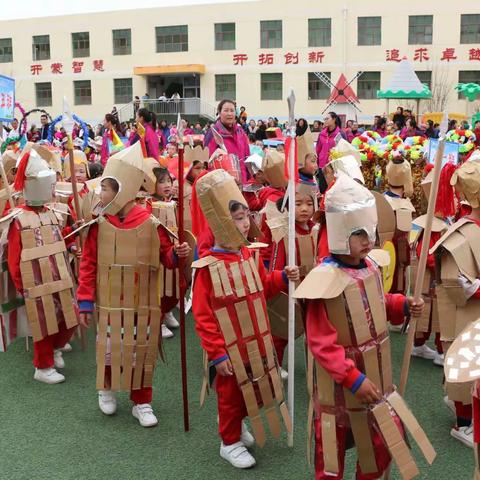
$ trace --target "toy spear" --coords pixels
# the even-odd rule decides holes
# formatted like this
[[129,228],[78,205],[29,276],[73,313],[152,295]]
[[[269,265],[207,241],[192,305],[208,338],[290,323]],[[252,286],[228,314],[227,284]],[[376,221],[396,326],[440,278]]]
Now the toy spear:
[[[183,411],[184,415],[184,430],[189,432],[189,413],[188,396],[187,373],[186,339],[185,320],[185,295],[186,291],[185,278],[185,259],[179,257],[178,261],[179,271],[179,296],[180,324],[181,350],[182,386]],[[185,241],[184,220],[184,151],[183,136],[184,130],[180,114],[178,114],[177,124],[178,144],[178,240],[181,245]]]
[[[296,134],[294,110],[295,104],[295,95],[292,88],[287,99],[289,114],[289,134],[291,139],[289,153],[288,157],[289,161],[288,169],[289,173],[288,192],[289,209],[288,216],[288,265],[292,266],[296,265],[295,218],[295,182],[296,174],[295,167],[296,163],[295,154],[296,156],[295,139]],[[295,358],[295,300],[293,296],[296,287],[295,282],[290,280],[288,294],[288,388],[288,403],[289,411],[292,423],[292,428],[288,435],[288,446],[293,447],[294,404],[294,378],[295,370],[294,366]]]
[[[72,188],[75,214],[76,214],[77,221],[81,220],[81,213],[79,197],[75,173],[73,142],[72,136],[74,124],[73,116],[70,110],[66,97],[63,98],[63,106],[62,125],[67,134],[67,149],[68,153]],[[80,338],[82,351],[86,349],[86,333],[84,327],[80,327]],[[79,235],[78,239],[81,249],[83,246],[82,237]],[[75,264],[78,268],[78,262],[76,259]]]
[[[430,247],[432,224],[435,211],[435,207],[439,184],[445,145],[445,135],[448,129],[448,115],[445,111],[440,127],[440,131],[437,150],[434,163],[432,183],[429,196],[427,213],[423,235],[421,252],[419,258],[413,298],[417,304],[422,298],[422,292],[428,254]],[[415,336],[417,325],[417,318],[412,316],[409,322],[409,328],[403,358],[400,381],[398,391],[402,397],[405,395],[410,366],[411,356],[414,344]],[[384,476],[385,480],[390,478],[390,466],[386,471]]]

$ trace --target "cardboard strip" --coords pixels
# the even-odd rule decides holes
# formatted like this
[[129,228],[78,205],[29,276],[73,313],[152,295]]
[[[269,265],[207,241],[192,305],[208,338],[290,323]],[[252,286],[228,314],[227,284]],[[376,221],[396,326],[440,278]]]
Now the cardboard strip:
[[376,463],[376,458],[373,444],[368,422],[368,411],[348,411],[349,418],[357,452],[358,459],[362,474],[374,473],[378,471],[378,467]]
[[[49,226],[41,226],[40,228],[41,236],[44,246],[55,243],[57,240],[65,245],[62,241],[63,239],[59,230],[58,227],[51,225],[47,225]],[[57,238],[55,238],[55,234],[58,234]]]
[[307,457],[308,465],[311,466],[312,464],[312,439],[314,431],[314,407],[312,398],[310,396],[308,405],[307,416]]
[[152,371],[156,364],[156,360],[158,355],[158,341],[160,337],[161,323],[161,318],[162,314],[160,309],[155,310],[150,310],[149,321],[148,349],[147,351],[146,363],[152,366]]
[[152,217],[150,217],[151,221],[150,230],[149,242],[150,246],[150,260],[149,264],[153,267],[158,268],[160,264],[160,242],[158,230],[160,228],[162,228],[156,220]]
[[123,313],[123,353],[122,364],[123,368],[122,381],[122,390],[127,391],[131,391],[134,354],[134,349],[135,345],[134,332],[135,325],[134,318],[134,312],[130,310],[125,310]]
[[253,386],[249,381],[240,387],[242,392],[248,414],[250,418],[250,421],[256,442],[260,447],[264,446],[266,439],[264,427],[261,419],[256,397],[255,392]]
[[35,286],[35,279],[33,271],[33,265],[31,261],[29,262],[20,262],[20,266],[21,276],[24,290]]
[[139,265],[137,269],[136,269],[138,277],[137,276],[138,288],[137,293],[138,297],[137,301],[137,305],[145,306],[149,304],[149,267],[146,265]]
[[110,293],[108,285],[109,269],[109,265],[99,264],[97,266],[97,301],[100,306],[106,307],[110,307]]
[[122,304],[124,308],[135,308],[135,278],[136,274],[134,266],[125,266],[122,268],[123,278],[123,293]]
[[142,385],[142,378],[146,352],[147,348],[147,334],[149,315],[149,311],[145,308],[140,308],[137,314],[136,323],[136,336],[135,359],[135,365],[133,381],[133,389],[139,389]]
[[[23,211],[17,218],[19,222],[21,225],[22,229],[33,229],[38,228],[41,226],[40,219],[35,212]],[[22,244],[23,246],[23,241]]]
[[158,269],[150,268],[149,270],[150,300],[149,302],[150,308],[159,308],[161,304],[161,298],[160,294],[163,290],[163,278],[158,273]]
[[250,294],[258,292],[257,291],[256,285],[255,283],[252,272],[250,263],[247,261],[242,261],[241,264],[243,268],[247,282]]
[[368,300],[371,315],[374,323],[377,336],[381,335],[387,331],[387,323],[386,312],[383,298],[384,298],[383,291],[380,290],[377,281],[377,274],[372,274],[363,279],[365,290]]
[[25,304],[27,316],[28,321],[30,329],[32,333],[33,341],[36,342],[41,340],[45,337],[43,336],[39,321],[36,300],[25,298]]
[[[281,433],[281,425],[279,416],[276,410],[275,404],[265,409],[265,415],[267,419],[268,424],[271,435],[275,438],[279,438]],[[268,379],[266,376],[265,379],[268,383]]]
[[221,298],[225,295],[223,295],[223,291],[221,285],[220,275],[219,275],[217,263],[214,263],[209,265],[209,269],[212,283],[214,290],[214,296],[217,298]]
[[244,339],[250,337],[254,335],[254,330],[250,313],[246,299],[238,303],[235,303],[234,306],[236,311],[239,324],[242,332],[242,336]]
[[110,326],[110,334],[111,356],[111,389],[116,391],[121,389],[121,351],[122,347],[121,320],[121,310],[112,310],[109,312]]
[[214,312],[225,340],[225,344],[228,346],[235,342],[237,339],[230,316],[226,308],[222,307]]
[[113,265],[115,262],[115,228],[105,220],[103,219],[98,222],[98,249],[97,258],[101,260],[103,264],[108,265]]
[[110,293],[110,297],[109,308],[121,308],[122,288],[122,267],[117,265],[111,265],[109,272],[108,282]]
[[96,352],[96,357],[97,369],[96,386],[97,390],[105,389],[105,366],[106,362],[107,340],[108,314],[108,310],[101,308],[100,307],[98,317],[97,333]]
[[428,333],[430,329],[430,316],[432,312],[432,299],[427,296],[422,296],[425,303],[421,316],[417,318],[416,332]]
[[151,263],[151,234],[152,230],[149,225],[150,228],[141,228],[136,231],[136,243],[137,257],[135,263],[147,265]]
[[392,365],[391,358],[391,348],[390,339],[388,336],[380,343],[380,355],[382,376],[383,392],[386,393],[390,391],[393,385]]
[[21,261],[28,261],[39,258],[57,254],[58,253],[67,251],[63,239],[61,242],[57,242],[46,245],[39,246],[31,248],[26,248],[22,249],[21,256]]
[[283,420],[285,428],[288,433],[291,433],[293,428],[292,422],[287,406],[285,402],[282,402],[279,407]]
[[401,434],[390,413],[387,402],[383,402],[375,406],[372,410],[372,412],[391,455],[397,466],[403,479],[412,479],[420,473],[407,446]]
[[258,328],[261,335],[269,331],[265,309],[265,307],[261,297],[256,297],[253,302],[257,323]]
[[241,385],[249,380],[239,349],[236,344],[228,348],[228,352],[236,378],[238,384]]
[[393,408],[411,435],[418,445],[428,463],[431,465],[436,457],[436,453],[424,431],[411,411],[406,404],[404,400],[397,392],[394,392],[388,396],[387,401]]
[[233,294],[233,292],[228,274],[227,269],[224,262],[219,262],[218,261],[217,266],[221,281],[223,290],[224,291],[226,296],[234,295]]
[[163,274],[164,282],[164,290],[165,296],[170,297],[174,296],[173,295],[173,289],[174,287],[173,282],[174,284],[173,271],[168,269],[167,269],[162,265],[160,268]]
[[355,335],[357,344],[361,345],[372,339],[368,323],[361,293],[356,283],[348,285],[345,289],[344,293],[350,314],[350,317]]
[[37,247],[37,241],[36,243],[35,233],[33,229],[30,229],[26,230],[22,230],[21,232],[22,248],[29,249]]
[[48,211],[46,212],[37,212],[38,217],[39,215],[40,223],[43,225],[51,225],[52,223],[52,219]]
[[[48,335],[52,335],[58,332],[58,324],[53,297],[52,295],[45,291],[41,297]],[[48,257],[38,259],[38,263],[40,268],[42,284],[37,287],[34,287],[28,290],[29,294],[32,294],[32,298],[36,298],[37,288],[40,287],[40,292],[42,292],[48,288],[49,284],[52,285],[53,281],[53,277],[50,263]]]
[[328,318],[335,327],[337,331],[337,340],[340,345],[347,346],[352,345],[352,342],[350,330],[350,326],[345,307],[345,301],[342,295],[341,295],[331,299],[323,300],[327,311]]
[[379,390],[383,389],[382,388],[382,383],[381,379],[376,344],[370,348],[365,349],[362,353],[365,369],[365,373],[368,379],[372,381]]
[[230,270],[232,274],[236,296],[240,298],[245,296],[245,289],[243,284],[242,277],[240,271],[239,264],[236,262],[234,262],[229,265]]
[[204,404],[206,397],[209,393],[209,365],[208,356],[205,350],[204,349],[202,353],[203,359],[203,374],[201,390],[200,395],[200,406],[201,408]]
[[71,290],[64,290],[58,293],[59,297],[65,322],[68,329],[77,326],[79,322],[77,316],[74,306],[74,301]]
[[263,291],[263,284],[260,277],[257,267],[257,266],[253,257],[250,257],[249,260],[248,259],[256,284],[258,292],[259,291]]
[[312,235],[297,235],[296,238],[297,243],[297,247],[300,258],[300,265],[305,268],[306,275],[313,267],[315,263],[315,250]]
[[136,247],[137,241],[137,233],[136,229],[117,229],[115,235],[116,235],[115,244],[115,263],[121,265],[135,265],[137,262],[137,251]]
[[267,368],[270,369],[278,367],[276,360],[275,362],[275,357],[273,344],[271,338],[272,337],[268,335],[264,335],[266,336],[263,336],[263,342],[266,354],[267,364]]
[[143,388],[148,387],[152,388],[153,380],[153,375],[154,369],[153,365],[146,363],[145,362],[143,372],[144,370],[142,386]]
[[334,389],[334,382],[330,376],[320,365],[316,360],[315,362],[316,388],[316,394],[318,402],[322,405],[329,406],[335,406]]
[[314,373],[314,359],[313,355],[310,350],[307,346],[306,350],[307,362],[307,368],[306,372],[307,380],[307,391],[309,395],[309,398],[313,398]]
[[322,412],[321,415],[321,424],[322,444],[324,464],[324,471],[330,473],[335,474],[339,474],[338,449],[337,443],[336,422],[335,415]]
[[26,289],[30,298],[36,298],[41,297],[48,296],[52,294],[71,289],[73,287],[73,283],[71,278],[66,278],[61,280],[53,281],[45,281],[49,283],[45,283]]

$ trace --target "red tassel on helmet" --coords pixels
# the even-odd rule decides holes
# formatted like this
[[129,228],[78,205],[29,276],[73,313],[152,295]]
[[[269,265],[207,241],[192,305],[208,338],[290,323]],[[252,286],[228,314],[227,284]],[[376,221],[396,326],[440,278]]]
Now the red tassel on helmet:
[[441,171],[440,176],[438,192],[435,207],[435,211],[441,214],[443,218],[454,216],[456,212],[455,205],[455,193],[454,188],[450,185],[450,181],[457,167],[453,163],[449,163],[445,164]]
[[13,187],[15,191],[19,192],[23,191],[25,183],[26,178],[26,174],[25,174],[29,159],[30,155],[30,152],[28,152],[23,155],[18,165],[17,170],[15,177],[15,181]]
[[427,163],[425,167],[423,172],[425,177],[426,176],[432,171],[434,167],[434,164],[430,163]]

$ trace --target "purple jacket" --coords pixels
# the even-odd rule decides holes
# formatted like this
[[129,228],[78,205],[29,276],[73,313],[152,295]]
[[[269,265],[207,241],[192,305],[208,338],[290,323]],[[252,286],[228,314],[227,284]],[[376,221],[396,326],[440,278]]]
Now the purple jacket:
[[[243,183],[245,184],[248,179],[247,170],[244,161],[250,154],[248,138],[241,126],[237,124],[234,126],[232,131],[227,130],[225,126],[218,120],[214,125],[215,130],[221,135],[228,153],[237,155],[240,161]],[[212,133],[211,136],[209,135],[205,137],[206,145],[209,149],[209,153],[211,156],[218,147]]]
[[154,158],[155,160],[159,161],[159,139],[153,128],[149,123],[145,123],[144,128],[145,126],[145,144],[148,157]]
[[336,127],[331,134],[326,126],[321,132],[318,137],[316,147],[317,158],[319,168],[323,168],[327,164],[329,160],[329,153],[332,148],[335,147],[335,137],[340,133],[343,138],[346,139],[343,131],[341,131],[339,127]]

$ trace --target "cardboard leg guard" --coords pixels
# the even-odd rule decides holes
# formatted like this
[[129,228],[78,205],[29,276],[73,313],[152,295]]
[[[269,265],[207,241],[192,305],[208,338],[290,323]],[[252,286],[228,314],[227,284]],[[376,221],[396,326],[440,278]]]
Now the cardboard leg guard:
[[409,480],[414,478],[419,474],[419,470],[399,429],[390,413],[388,403],[384,402],[375,406],[372,411],[388,449],[399,470],[403,480]]
[[335,474],[339,474],[338,451],[336,428],[336,420],[335,415],[322,412],[321,417],[321,425],[322,443],[324,462],[324,471],[330,473]]
[[209,363],[207,354],[204,350],[203,353],[203,376],[201,389],[200,396],[200,406],[201,408],[204,404],[206,397],[209,393]]
[[368,411],[348,411],[350,423],[357,451],[358,461],[363,474],[374,473],[378,471],[377,464],[375,458],[375,453],[370,430],[368,423]]

